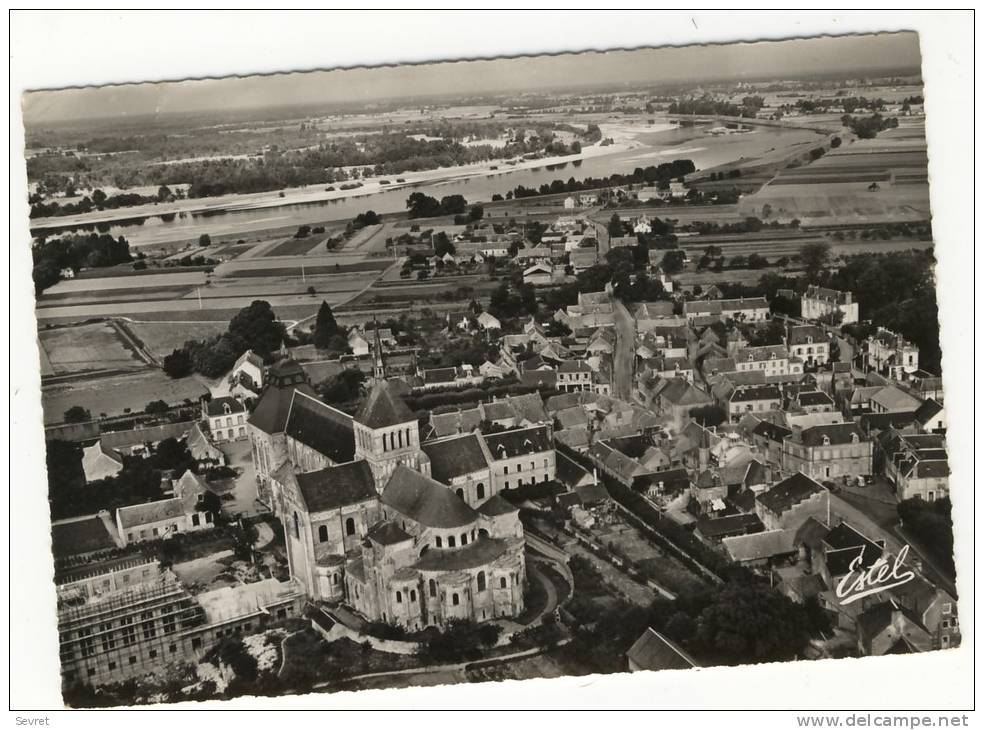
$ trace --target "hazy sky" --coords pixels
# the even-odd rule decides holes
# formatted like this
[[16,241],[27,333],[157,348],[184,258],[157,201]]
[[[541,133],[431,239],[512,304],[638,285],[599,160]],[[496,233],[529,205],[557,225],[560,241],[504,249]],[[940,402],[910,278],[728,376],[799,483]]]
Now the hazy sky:
[[872,74],[882,69],[920,66],[918,36],[914,33],[889,34],[624,51],[368,68],[175,82],[133,84],[27,93],[23,101],[25,124],[34,125],[55,121],[142,114],[240,110],[287,105],[380,100],[418,96],[511,92],[580,85],[660,83],[830,73],[855,71]]

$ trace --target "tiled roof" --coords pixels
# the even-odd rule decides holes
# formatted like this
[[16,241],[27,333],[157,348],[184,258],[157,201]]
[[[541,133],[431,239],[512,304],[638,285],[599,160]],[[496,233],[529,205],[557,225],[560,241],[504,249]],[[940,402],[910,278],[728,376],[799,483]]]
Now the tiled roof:
[[445,484],[450,484],[452,479],[470,474],[487,468],[488,464],[478,436],[473,434],[422,443],[422,449],[430,459],[431,465],[431,474],[433,478]]
[[804,445],[813,447],[825,445],[824,436],[828,439],[830,445],[848,444],[854,442],[854,436],[860,442],[865,440],[857,424],[850,422],[815,426],[802,430],[801,439]]
[[696,528],[705,538],[712,539],[723,536],[749,533],[760,531],[765,528],[756,514],[736,514],[717,518],[702,519],[697,522]]
[[475,408],[438,414],[431,413],[431,424],[437,437],[442,437],[460,433],[468,433],[478,427],[482,419],[479,409]]
[[367,533],[367,539],[382,545],[390,545],[402,543],[413,539],[410,535],[392,521],[381,521],[373,526]]
[[117,512],[119,523],[123,529],[155,523],[187,515],[185,500],[178,498],[172,498],[146,503],[127,506],[118,508]]
[[435,480],[399,464],[391,476],[381,496],[381,503],[427,527],[458,527],[474,523],[478,515],[464,501],[448,488]]
[[234,397],[224,397],[214,398],[206,404],[206,411],[209,416],[215,416],[224,415],[228,412],[230,414],[241,413],[245,411],[245,406]]
[[943,406],[939,404],[936,400],[929,398],[922,403],[915,411],[915,419],[922,424],[926,424],[933,418],[943,410]]
[[[301,393],[308,396],[315,397],[315,393],[309,384],[302,380],[297,384],[285,384],[271,378],[268,387],[263,391],[257,404],[247,422],[263,432],[269,434],[284,433],[293,397],[295,392]],[[293,361],[281,361],[287,363],[294,363],[303,378],[303,369]]]
[[293,475],[309,512],[323,512],[373,499],[377,494],[372,473],[367,462],[361,460],[310,472]]
[[493,458],[497,460],[514,457],[518,455],[542,452],[553,448],[549,427],[544,426],[537,426],[484,435],[486,445]]
[[743,386],[738,388],[730,395],[730,402],[744,402],[766,400],[770,400],[781,401],[782,395],[777,385],[754,385],[752,386]]
[[352,418],[346,414],[325,404],[313,396],[307,395],[300,391],[295,391],[284,433],[337,463],[343,463],[353,460],[355,453],[355,444],[354,429]]
[[812,495],[826,491],[824,487],[804,474],[797,472],[797,473],[781,481],[771,489],[759,495],[757,499],[761,504],[775,514],[781,514],[801,502],[811,497]]
[[799,393],[797,398],[800,405],[805,407],[809,406],[828,405],[832,405],[833,401],[829,395],[821,391],[808,391]]
[[787,341],[789,345],[818,344],[827,344],[828,341],[823,331],[820,327],[813,325],[796,325],[789,328]]
[[653,629],[649,627],[627,652],[627,657],[637,666],[644,670],[654,671],[688,669],[700,666],[695,660],[669,639]]
[[413,414],[395,391],[391,383],[384,381],[375,385],[367,398],[355,415],[356,421],[370,428],[375,429],[407,423],[416,420]]
[[477,511],[481,514],[488,517],[493,517],[518,512],[519,508],[514,505],[500,495],[496,494],[491,497],[480,505]]
[[742,562],[766,559],[795,552],[796,548],[794,542],[796,530],[772,530],[755,534],[723,538],[722,543],[730,558],[736,562]]
[[486,565],[497,559],[509,548],[505,540],[481,536],[463,548],[450,550],[429,550],[412,566],[418,570],[423,571],[445,572],[468,570]]

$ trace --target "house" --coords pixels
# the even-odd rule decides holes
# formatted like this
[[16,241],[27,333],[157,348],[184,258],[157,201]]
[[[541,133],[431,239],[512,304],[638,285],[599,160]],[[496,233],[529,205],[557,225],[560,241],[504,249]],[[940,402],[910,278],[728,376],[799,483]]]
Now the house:
[[635,235],[631,235],[627,236],[611,236],[609,240],[609,248],[612,249],[628,247],[634,247],[639,245],[638,237]]
[[347,337],[348,347],[355,356],[362,357],[369,355],[370,351],[370,344],[367,338],[360,332],[358,328],[353,327],[349,332]]
[[632,223],[632,228],[634,233],[639,234],[648,234],[652,233],[652,220],[644,214],[636,218]]
[[760,532],[764,529],[761,521],[756,514],[739,513],[720,517],[701,518],[697,521],[694,532],[696,537],[706,544],[713,546],[720,544],[726,539]]
[[806,413],[830,413],[835,411],[835,405],[833,400],[828,394],[821,391],[810,390],[806,391],[800,391],[792,400],[792,404],[800,410]]
[[859,321],[859,304],[853,300],[852,292],[843,292],[814,285],[810,285],[801,298],[801,316],[805,319],[817,321],[830,321],[835,312],[839,312],[843,316],[839,324],[851,324]]
[[214,528],[216,515],[207,509],[205,502],[208,487],[202,479],[189,470],[173,485],[174,494],[173,498],[121,507],[116,510],[116,522],[119,535],[124,545],[151,540],[167,538],[179,533],[194,532]]
[[857,621],[859,653],[866,656],[879,656],[889,654],[905,654],[922,652],[934,648],[931,634],[913,612],[898,604],[895,600],[890,599],[870,607],[859,616]]
[[797,529],[779,529],[758,532],[753,534],[723,537],[721,543],[729,558],[735,563],[750,567],[764,567],[777,560],[785,560],[795,556],[798,551],[795,541]]
[[209,429],[215,442],[235,441],[247,438],[246,427],[247,414],[244,404],[235,398],[226,396],[212,399],[203,403],[203,417],[207,420]]
[[60,270],[59,274],[60,278],[65,279],[74,279],[76,275],[75,270],[70,267],[65,267]]
[[940,434],[911,434],[890,428],[877,437],[882,466],[885,476],[896,486],[896,494],[899,500],[918,497],[930,502],[949,495],[949,469],[945,438]]
[[591,390],[594,370],[583,360],[568,360],[561,363],[556,370],[557,374],[557,386],[563,391]]
[[487,452],[490,456],[494,492],[554,480],[556,473],[556,460],[550,426],[535,426],[483,435]]
[[544,263],[537,263],[527,268],[523,272],[523,283],[534,286],[548,286],[553,283],[552,266]]
[[569,256],[570,264],[573,269],[575,274],[585,271],[595,265],[598,260],[598,254],[596,250],[592,249],[580,249],[571,252]]
[[785,344],[790,354],[801,359],[810,367],[825,365],[829,361],[830,353],[830,342],[820,327],[813,325],[793,325],[788,328],[785,338]]
[[749,322],[765,321],[768,317],[770,312],[768,303],[764,297],[753,297],[749,298],[684,301],[684,314],[689,321],[699,317],[710,316],[724,320],[728,319]]
[[690,669],[700,666],[697,661],[684,651],[675,643],[654,629],[649,627],[626,653],[629,672]]
[[866,439],[857,424],[849,422],[819,425],[801,429],[794,427],[792,434],[784,439],[782,451],[782,469],[787,472],[800,472],[814,479],[856,478],[860,476],[870,476],[873,472],[873,443]]
[[783,376],[793,373],[802,373],[802,364],[797,365],[791,359],[788,351],[782,344],[740,348],[733,356],[736,372],[745,372],[759,370],[764,371],[767,377]]
[[728,399],[727,408],[729,417],[732,422],[738,422],[745,413],[757,413],[780,410],[782,406],[782,394],[778,386],[768,384],[762,385],[740,386],[733,391]]
[[895,385],[886,385],[871,393],[868,400],[868,412],[875,413],[915,412],[921,404],[918,399]]
[[758,495],[755,502],[755,512],[767,530],[789,529],[799,527],[809,517],[821,514],[829,508],[829,491],[813,479],[802,473],[797,473],[779,482],[770,489]]
[[657,386],[658,390],[655,393],[655,406],[659,413],[669,417],[675,429],[679,432],[689,418],[690,411],[695,408],[713,404],[712,397],[684,379],[678,378],[659,381],[666,386]]
[[234,394],[241,394],[250,397],[258,396],[264,387],[264,366],[263,359],[251,350],[247,350],[237,360],[231,371],[229,378]]
[[211,443],[199,423],[195,423],[189,432],[186,441],[186,446],[193,457],[201,466],[220,465],[224,465],[226,462],[225,454]]
[[572,210],[576,208],[578,204],[578,202],[573,196],[569,196],[564,199],[563,206],[566,210]]
[[897,380],[903,380],[905,375],[916,372],[919,368],[919,350],[918,346],[910,342],[900,335],[880,327],[875,334],[869,336],[865,343],[866,347],[865,356],[866,365],[879,373]]
[[945,410],[942,404],[932,398],[928,398],[916,409],[914,417],[915,422],[926,432],[944,434],[947,429],[947,419]]
[[123,455],[105,445],[102,439],[83,449],[82,466],[87,484],[104,479],[116,476],[123,468]]
[[493,315],[487,312],[482,312],[477,318],[478,325],[485,330],[501,330],[501,322]]

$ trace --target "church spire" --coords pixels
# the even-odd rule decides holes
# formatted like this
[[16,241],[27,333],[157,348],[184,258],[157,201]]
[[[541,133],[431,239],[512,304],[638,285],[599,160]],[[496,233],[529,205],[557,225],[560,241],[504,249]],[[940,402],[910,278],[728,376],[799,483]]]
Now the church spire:
[[383,357],[382,345],[378,323],[375,316],[373,320],[374,324],[373,356],[373,375],[374,379],[377,383],[385,380],[386,374],[385,365]]

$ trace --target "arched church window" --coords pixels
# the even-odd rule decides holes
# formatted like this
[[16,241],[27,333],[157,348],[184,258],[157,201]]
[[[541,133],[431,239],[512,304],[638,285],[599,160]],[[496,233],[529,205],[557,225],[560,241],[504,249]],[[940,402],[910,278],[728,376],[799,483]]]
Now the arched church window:
[[415,590],[411,590],[410,593],[410,601],[415,603],[417,599]]
[[402,603],[402,594],[400,590],[396,590],[396,602],[398,603]]
[[327,542],[329,538],[328,535],[328,529],[326,525],[321,525],[319,528],[319,542]]
[[448,547],[452,548],[456,546],[455,541],[455,537],[453,536],[449,536],[448,539]]
[[468,541],[467,537],[467,533],[462,533],[460,537],[461,545],[463,546],[467,545]]
[[295,511],[293,514],[293,520],[295,536],[295,539],[300,539],[299,522],[299,517]]
[[461,487],[456,490],[456,495],[460,498],[464,499],[464,491]]
[[452,598],[452,604],[456,606],[460,604],[460,601],[458,593],[453,593]]
[[483,483],[478,483],[476,489],[476,494],[478,499],[483,499],[485,496],[485,488]]
[[345,522],[346,535],[350,536],[355,535],[356,530],[355,527],[355,523],[354,519],[350,517]]
[[486,590],[486,577],[484,571],[480,571],[477,576],[477,591],[481,592]]
[[505,577],[501,577],[500,580],[500,588],[506,588],[507,586],[507,581]]
[[441,536],[436,536],[435,541],[436,539],[436,547],[441,548],[442,546],[442,540]]
[[429,594],[432,598],[436,596],[436,584],[435,580],[431,579],[429,581]]

